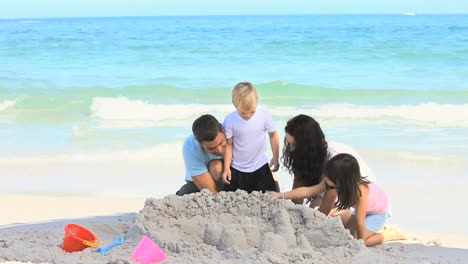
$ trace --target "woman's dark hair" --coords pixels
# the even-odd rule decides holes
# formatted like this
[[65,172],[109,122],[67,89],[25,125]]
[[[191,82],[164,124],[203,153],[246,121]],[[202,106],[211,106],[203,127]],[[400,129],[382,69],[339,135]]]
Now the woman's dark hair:
[[201,142],[206,141],[212,141],[215,139],[219,132],[222,132],[222,126],[214,116],[207,114],[205,114],[196,119],[193,123],[192,127],[192,131],[197,141]]
[[335,205],[339,210],[344,210],[354,206],[361,195],[359,184],[363,184],[367,186],[370,182],[366,178],[361,176],[359,164],[355,157],[349,154],[344,153],[337,155],[328,161],[325,167],[324,172],[326,177],[335,184],[335,189],[337,193],[338,199]]
[[311,117],[306,115],[301,114],[294,117],[288,121],[284,131],[294,137],[295,143],[293,148],[285,139],[284,141],[283,154],[281,158],[284,166],[288,169],[289,173],[293,173],[295,177],[304,182],[305,186],[310,186],[318,184],[320,181],[327,152],[327,145],[324,134],[320,127],[319,123]]

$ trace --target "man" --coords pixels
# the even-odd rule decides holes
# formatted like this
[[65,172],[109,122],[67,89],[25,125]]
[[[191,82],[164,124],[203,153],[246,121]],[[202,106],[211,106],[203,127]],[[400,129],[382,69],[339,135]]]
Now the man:
[[222,180],[223,164],[223,156],[225,151],[226,139],[222,125],[218,121],[214,116],[207,114],[201,116],[195,120],[192,126],[192,130],[193,134],[186,139],[183,145],[183,156],[185,164],[186,174],[185,178],[186,182],[176,194],[180,196],[191,193],[198,192],[203,189],[209,189],[214,195],[220,191],[224,190],[224,185]]

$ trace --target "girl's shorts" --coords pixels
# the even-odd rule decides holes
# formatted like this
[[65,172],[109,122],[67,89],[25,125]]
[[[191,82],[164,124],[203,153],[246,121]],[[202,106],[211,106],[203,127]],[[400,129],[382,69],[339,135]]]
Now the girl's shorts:
[[[377,233],[384,225],[388,223],[391,216],[391,210],[390,208],[389,212],[382,214],[368,214],[366,215],[365,224],[366,228],[371,231],[375,233]],[[351,208],[352,214],[355,215],[356,211],[355,212],[355,208]]]
[[365,224],[366,228],[371,231],[375,233],[379,231],[385,225],[387,221],[390,217],[390,215],[389,213],[385,213],[383,214],[372,214],[366,215]]

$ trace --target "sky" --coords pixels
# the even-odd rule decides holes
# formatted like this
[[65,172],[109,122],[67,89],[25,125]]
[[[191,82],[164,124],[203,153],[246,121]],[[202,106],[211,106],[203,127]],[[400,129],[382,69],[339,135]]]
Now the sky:
[[175,16],[198,15],[232,15],[255,14],[400,14],[408,12],[413,12],[417,14],[468,14],[468,0],[462,0],[81,0],[77,1],[55,0],[0,0],[0,18],[37,18],[60,17],[97,17],[120,16]]

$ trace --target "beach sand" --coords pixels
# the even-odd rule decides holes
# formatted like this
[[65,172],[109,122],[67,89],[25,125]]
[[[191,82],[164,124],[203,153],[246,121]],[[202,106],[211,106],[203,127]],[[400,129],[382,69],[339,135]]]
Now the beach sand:
[[[135,263],[129,258],[144,233],[154,240],[168,256],[168,263],[359,263],[466,263],[468,259],[468,237],[445,234],[406,234],[409,240],[391,242],[367,249],[360,240],[354,240],[335,217],[328,217],[302,205],[295,205],[288,201],[275,200],[271,196],[254,193],[250,195],[242,191],[234,193],[224,193],[214,196],[207,192],[178,197],[172,194],[161,199],[151,198],[144,200],[65,197],[1,196],[2,226],[0,230],[0,263]],[[105,246],[118,236],[124,235],[126,240],[123,244],[112,249],[104,257],[88,248],[80,252],[66,253],[59,247],[64,231],[64,226],[69,223],[77,223],[89,229],[102,239],[101,246]]]
[[144,199],[125,199],[94,197],[66,196],[21,195],[0,195],[0,211],[2,216],[0,219],[0,227],[8,225],[18,225],[30,223],[49,222],[66,218],[69,219],[77,219],[86,217],[118,214],[125,213],[136,213],[143,208],[144,203]]

